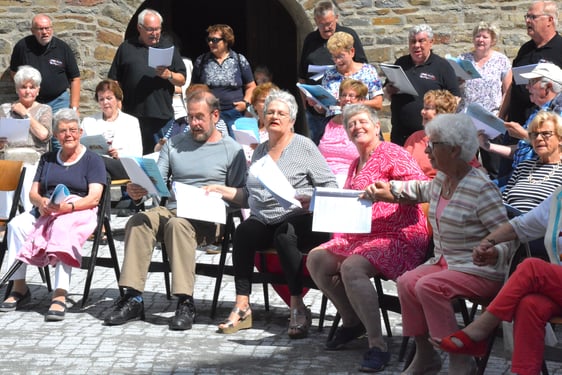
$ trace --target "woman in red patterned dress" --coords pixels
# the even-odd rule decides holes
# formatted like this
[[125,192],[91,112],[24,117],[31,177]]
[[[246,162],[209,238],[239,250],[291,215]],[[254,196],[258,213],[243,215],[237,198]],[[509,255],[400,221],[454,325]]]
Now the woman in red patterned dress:
[[[306,263],[314,282],[336,307],[342,318],[343,326],[338,329],[332,340],[325,343],[328,350],[337,350],[350,341],[367,332],[369,349],[364,356],[360,370],[372,372],[382,370],[391,357],[382,334],[377,294],[371,280],[372,276],[381,276],[388,279],[395,279],[406,271],[414,268],[423,262],[429,242],[427,223],[422,209],[417,205],[399,205],[375,201],[372,207],[372,228],[369,234],[335,234],[333,239],[310,252]],[[406,180],[428,180],[411,155],[398,145],[380,140],[380,123],[374,112],[366,105],[354,104],[344,107],[344,122],[349,137],[358,149],[359,157],[350,167],[344,188],[362,191],[375,181]]]

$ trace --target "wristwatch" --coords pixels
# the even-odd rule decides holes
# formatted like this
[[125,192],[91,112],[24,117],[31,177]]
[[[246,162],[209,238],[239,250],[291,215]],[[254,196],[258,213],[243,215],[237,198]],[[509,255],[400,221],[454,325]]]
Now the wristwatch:
[[169,81],[172,81],[173,79],[173,72],[170,71],[170,76],[168,78]]
[[245,104],[246,108],[247,111],[251,105],[248,101],[244,100],[243,100]]

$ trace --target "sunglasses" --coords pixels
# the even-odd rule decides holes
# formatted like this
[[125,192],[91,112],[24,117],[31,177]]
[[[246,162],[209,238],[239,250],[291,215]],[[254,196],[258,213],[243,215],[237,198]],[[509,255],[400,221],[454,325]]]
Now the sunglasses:
[[224,38],[211,37],[207,37],[206,40],[207,43],[210,43],[215,44],[219,42],[224,40]]

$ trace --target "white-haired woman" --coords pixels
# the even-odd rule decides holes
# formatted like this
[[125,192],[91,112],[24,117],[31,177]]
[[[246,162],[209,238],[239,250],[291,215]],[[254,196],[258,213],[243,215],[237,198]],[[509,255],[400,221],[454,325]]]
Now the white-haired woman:
[[[481,300],[491,300],[501,288],[507,266],[513,247],[510,243],[497,244],[494,256],[484,267],[473,263],[472,251],[486,235],[508,220],[498,188],[483,172],[472,167],[469,163],[478,148],[477,133],[471,119],[465,114],[444,114],[438,116],[426,125],[425,130],[429,138],[426,150],[433,167],[439,171],[432,181],[403,181],[377,182],[366,189],[365,195],[376,201],[380,200],[400,203],[429,202],[429,219],[432,226],[435,246],[435,256],[424,264],[398,277],[397,288],[401,306],[404,335],[415,337],[416,347],[415,357],[405,374],[437,373],[441,367],[441,358],[430,343],[428,337],[445,337],[457,331],[457,323],[451,301],[459,296]],[[450,354],[449,374],[471,374],[476,364],[469,355]]]
[[[29,119],[29,132],[27,138],[23,140],[0,138],[0,159],[24,160],[27,171],[22,191],[21,198],[24,208],[28,211],[32,206],[29,199],[29,192],[39,157],[48,150],[49,141],[52,135],[52,114],[51,109],[48,105],[35,102],[39,92],[42,79],[40,72],[31,66],[23,65],[18,70],[14,77],[16,92],[19,98],[16,102],[2,104],[2,111],[0,111],[0,117],[6,117],[16,119]],[[0,196],[0,217],[6,217],[12,201],[13,194],[3,192]]]
[[236,295],[235,305],[226,321],[219,324],[218,328],[221,333],[232,333],[252,327],[252,318],[249,297],[251,290],[255,251],[275,247],[290,291],[290,319],[288,331],[289,338],[302,338],[307,336],[311,321],[310,310],[304,305],[302,272],[303,266],[303,254],[328,239],[328,233],[312,232],[312,215],[307,209],[314,187],[337,187],[336,180],[325,160],[314,143],[308,138],[294,133],[293,128],[296,119],[298,108],[295,98],[285,91],[272,91],[266,99],[264,108],[265,118],[265,127],[270,138],[256,147],[252,159],[253,164],[262,162],[264,158],[270,158],[296,191],[295,198],[301,201],[303,208],[292,205],[288,208],[284,208],[253,174],[249,173],[245,189],[220,186],[208,186],[206,190],[219,192],[227,199],[250,207],[250,217],[239,225],[236,230],[233,243],[233,259]]

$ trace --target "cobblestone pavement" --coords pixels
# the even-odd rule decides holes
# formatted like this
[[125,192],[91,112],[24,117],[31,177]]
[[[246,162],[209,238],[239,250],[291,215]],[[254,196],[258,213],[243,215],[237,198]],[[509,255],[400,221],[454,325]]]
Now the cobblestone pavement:
[[[363,353],[368,348],[365,338],[349,344],[346,350],[331,352],[322,349],[329,329],[319,332],[317,328],[321,297],[318,291],[311,290],[305,298],[314,313],[313,329],[307,339],[290,340],[286,333],[288,322],[288,309],[277,295],[270,289],[271,310],[265,311],[261,286],[255,284],[252,296],[254,319],[254,328],[231,335],[216,334],[218,320],[227,316],[234,300],[234,284],[231,276],[224,277],[216,319],[209,317],[214,285],[214,278],[197,276],[195,298],[198,311],[197,319],[192,331],[168,331],[167,320],[174,313],[176,301],[166,299],[162,273],[149,273],[145,295],[146,321],[139,321],[119,326],[108,327],[102,324],[103,317],[119,294],[113,270],[99,267],[95,271],[90,297],[85,307],[81,308],[82,293],[86,271],[74,269],[66,318],[63,322],[44,322],[43,315],[49,307],[50,296],[40,279],[36,268],[28,268],[28,278],[32,294],[32,301],[22,309],[12,313],[0,313],[0,350],[3,354],[0,369],[0,373],[13,374],[246,374],[341,374],[356,373]],[[399,374],[404,366],[397,358],[401,340],[401,323],[399,315],[390,314],[394,337],[390,339],[393,356],[389,365],[381,374]],[[497,340],[485,374],[509,374],[510,363],[502,357],[502,342]],[[210,255],[198,250],[197,260],[201,262],[218,262],[218,255]],[[550,374],[562,374],[561,363],[548,362]],[[123,228],[126,218],[113,218],[113,228]],[[326,325],[331,324],[335,314],[333,307],[329,306]],[[123,254],[122,236],[117,235],[117,244],[120,260]],[[447,373],[447,356],[443,354],[443,374]],[[392,290],[392,282],[385,285]],[[7,270],[4,264],[2,274]]]

